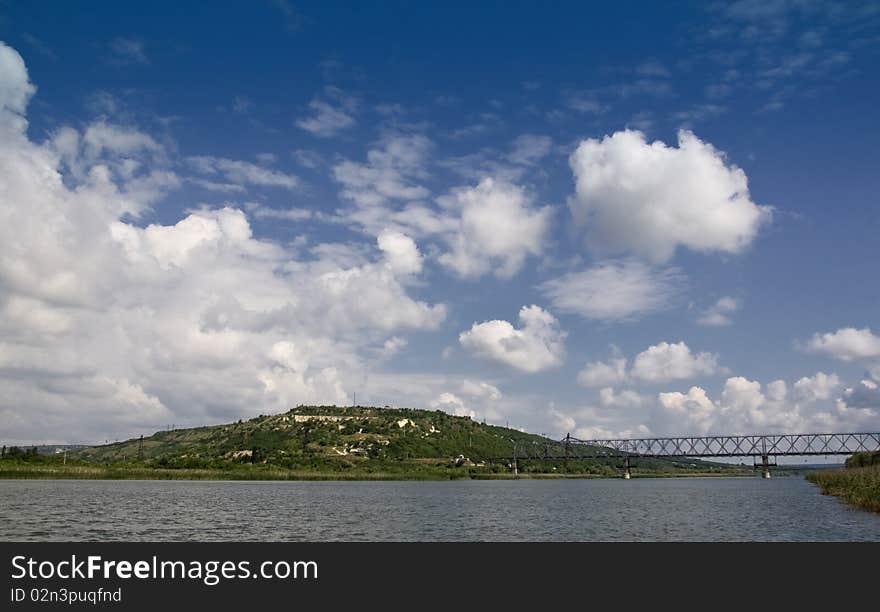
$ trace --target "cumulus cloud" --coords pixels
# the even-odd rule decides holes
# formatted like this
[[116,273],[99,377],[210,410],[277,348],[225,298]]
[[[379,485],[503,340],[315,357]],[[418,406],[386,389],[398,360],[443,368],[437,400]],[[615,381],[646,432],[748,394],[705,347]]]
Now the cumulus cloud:
[[0,125],[8,127],[15,131],[23,130],[26,125],[25,114],[27,105],[37,88],[30,82],[25,64],[18,52],[0,41]]
[[598,252],[629,253],[656,263],[668,261],[679,246],[700,252],[740,253],[753,241],[761,227],[771,220],[771,208],[754,204],[749,193],[746,174],[739,168],[728,164],[723,154],[688,131],[679,131],[677,148],[658,141],[649,144],[641,132],[627,129],[601,139],[587,139],[580,144],[569,160],[576,182],[575,194],[568,203],[576,224],[585,229],[587,244]]
[[558,322],[553,316],[536,305],[522,307],[519,313],[519,320],[522,327],[517,329],[510,322],[503,320],[492,320],[481,323],[474,323],[471,329],[460,334],[459,341],[462,346],[479,356],[505,364],[523,372],[532,373],[561,365],[564,357],[564,341],[566,333],[560,329]]
[[[160,194],[174,186],[173,176],[161,167],[163,157],[154,139],[99,122],[80,131],[64,127],[43,144],[31,141],[24,130],[24,105],[32,89],[16,53],[0,46],[0,181],[5,205],[0,208],[0,380],[0,410],[7,442],[47,439],[86,442],[147,433],[169,423],[192,424],[223,421],[303,403],[347,403],[354,380],[359,380],[381,341],[413,329],[435,329],[445,317],[445,307],[410,297],[406,286],[419,269],[417,248],[403,236],[391,234],[357,251],[337,245],[315,245],[306,258],[297,257],[280,244],[255,237],[245,213],[233,206],[190,211],[173,224],[134,224],[128,216],[148,209]],[[218,173],[250,171],[206,157],[200,163]]]
[[858,361],[868,359],[880,358],[880,336],[876,335],[868,328],[858,329],[850,327],[838,329],[834,332],[814,335],[807,345],[808,350],[835,358],[844,361]]
[[731,315],[740,309],[741,305],[740,301],[732,297],[726,296],[721,298],[713,305],[704,311],[697,320],[698,325],[716,327],[732,325]]
[[576,314],[586,318],[612,321],[633,319],[668,308],[682,291],[684,277],[677,268],[654,269],[636,260],[612,260],[599,263],[583,271],[570,273],[544,282],[538,287],[559,312]]
[[541,254],[551,221],[551,207],[535,207],[533,196],[523,188],[500,178],[483,178],[477,185],[454,188],[447,194],[429,202],[431,192],[420,183],[428,177],[428,155],[433,143],[422,134],[384,136],[378,147],[368,150],[366,163],[346,160],[334,165],[333,178],[342,185],[341,197],[353,203],[355,207],[338,212],[340,222],[356,225],[373,235],[389,228],[420,239],[430,239],[440,250],[437,261],[461,278],[476,278],[490,273],[503,278],[511,277],[519,271],[527,258]]
[[830,398],[834,390],[840,386],[840,378],[835,374],[828,375],[823,372],[819,372],[811,377],[803,377],[796,381],[793,388],[796,394],[799,398],[811,401],[820,400],[825,400]]
[[657,436],[780,433],[818,433],[875,430],[880,419],[880,383],[870,377],[850,386],[844,386],[835,373],[817,372],[811,376],[803,376],[791,385],[782,380],[774,380],[766,384],[740,376],[726,378],[717,396],[701,385],[692,385],[685,391],[665,391],[651,397],[630,389],[617,390],[610,385],[599,390],[595,404],[560,412],[571,419],[576,425],[568,424],[567,430],[575,430],[580,438],[624,437]]
[[661,342],[638,354],[634,359],[631,374],[633,378],[649,382],[667,382],[673,380],[687,379],[703,375],[712,375],[719,371],[718,356],[709,352],[692,353],[690,348],[683,342],[673,343]]
[[688,431],[702,434],[707,432],[712,425],[716,406],[709,398],[704,389],[694,386],[689,389],[687,393],[675,392],[659,393],[658,400],[662,409],[675,418],[677,422],[686,427]]
[[460,386],[459,395],[451,392],[445,392],[441,393],[429,403],[430,407],[458,416],[466,416],[476,420],[489,417],[496,419],[502,415],[499,410],[498,401],[503,397],[500,390],[490,383],[483,381],[473,381],[465,379]]
[[549,228],[551,217],[550,207],[535,208],[532,204],[532,199],[521,187],[501,181],[485,178],[476,187],[457,189],[441,200],[441,205],[457,217],[456,230],[447,235],[449,250],[439,257],[440,263],[450,268],[463,278],[475,278],[492,271],[496,276],[507,278],[518,272],[528,255],[538,255],[542,252],[544,238]]
[[454,394],[449,392],[443,392],[435,399],[430,402],[430,407],[436,410],[440,410],[456,416],[466,416],[472,419],[476,419],[477,415],[475,411],[466,407],[465,402],[460,398]]
[[880,394],[870,395],[877,389],[873,381],[863,381],[859,386],[847,389],[835,400],[833,392],[840,383],[836,375],[819,372],[811,377],[803,377],[795,383],[793,395],[786,393],[786,383],[778,379],[764,387],[760,382],[740,377],[728,378],[718,399],[713,401],[702,387],[693,386],[685,393],[677,392],[659,393],[658,398],[660,412],[654,416],[654,428],[665,433],[734,434],[749,434],[769,432],[792,433],[823,433],[831,431],[855,431],[865,427],[875,427],[880,413]]
[[623,357],[616,357],[606,361],[588,362],[578,375],[577,379],[579,384],[586,387],[603,387],[616,385],[627,382],[637,382],[658,383],[712,375],[722,370],[718,364],[718,355],[707,352],[694,353],[684,342],[673,343],[661,342],[646,349],[636,355],[630,368],[627,367],[628,361]]
[[588,362],[578,375],[577,380],[580,385],[587,387],[601,387],[618,384],[626,381],[628,377],[627,368],[627,360],[624,358],[616,358],[606,362]]
[[63,172],[68,182],[81,183],[93,183],[97,180],[113,184],[117,192],[117,210],[137,217],[173,189],[179,187],[180,179],[172,170],[165,148],[150,136],[132,126],[112,124],[101,119],[86,126],[82,133],[70,127],[60,127],[43,146],[57,158],[57,169]]
[[418,274],[422,269],[422,257],[414,241],[408,235],[392,230],[384,230],[377,238],[378,247],[384,253],[389,267],[394,273],[405,274]]

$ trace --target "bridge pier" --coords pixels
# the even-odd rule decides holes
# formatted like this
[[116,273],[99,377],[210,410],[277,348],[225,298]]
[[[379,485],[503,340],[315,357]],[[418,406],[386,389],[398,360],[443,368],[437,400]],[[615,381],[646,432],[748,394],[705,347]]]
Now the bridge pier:
[[624,456],[624,466],[623,479],[630,480],[632,476],[631,471],[631,464],[629,455]]
[[767,454],[762,454],[760,467],[762,471],[762,479],[771,479],[771,474],[770,469],[771,465],[776,465],[769,462],[769,458]]

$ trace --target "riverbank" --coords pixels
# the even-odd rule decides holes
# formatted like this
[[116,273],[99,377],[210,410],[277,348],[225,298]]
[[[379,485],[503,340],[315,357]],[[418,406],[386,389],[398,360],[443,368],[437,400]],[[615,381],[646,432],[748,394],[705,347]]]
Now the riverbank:
[[[290,470],[258,466],[219,470],[209,469],[185,469],[97,466],[66,466],[9,465],[0,467],[0,479],[11,480],[41,479],[84,480],[203,480],[226,481],[258,480],[273,481],[423,481],[464,480],[557,479],[589,479],[616,478],[612,475],[587,473],[522,473],[518,474],[490,472],[478,469],[456,468],[401,472],[385,471],[362,471],[338,472]],[[635,478],[742,477],[752,475],[751,471],[732,471],[726,472],[650,473],[634,474]]]
[[806,475],[807,480],[817,485],[821,490],[823,494],[841,497],[850,504],[869,511],[880,512],[880,464],[867,467],[852,467],[830,470],[819,470]]

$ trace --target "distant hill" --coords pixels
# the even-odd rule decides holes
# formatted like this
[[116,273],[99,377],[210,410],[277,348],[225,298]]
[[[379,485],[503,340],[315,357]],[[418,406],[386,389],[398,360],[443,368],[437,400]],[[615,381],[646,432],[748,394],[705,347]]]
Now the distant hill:
[[[242,464],[260,464],[295,470],[325,471],[411,469],[415,466],[436,466],[507,471],[515,454],[522,472],[563,471],[613,476],[617,471],[620,458],[559,460],[566,452],[564,444],[541,436],[478,422],[439,411],[392,408],[319,406],[300,406],[285,413],[261,416],[229,424],[158,432],[148,437],[81,449],[74,454],[86,462],[131,462],[165,468],[221,468]],[[723,472],[738,469],[733,466],[708,463],[692,459],[640,459],[636,468],[643,472]],[[557,459],[542,460],[538,457],[553,457]]]

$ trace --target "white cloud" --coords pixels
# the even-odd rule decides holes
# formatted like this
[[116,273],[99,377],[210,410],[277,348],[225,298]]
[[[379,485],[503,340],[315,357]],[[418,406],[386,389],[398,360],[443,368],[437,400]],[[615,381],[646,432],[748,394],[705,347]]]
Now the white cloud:
[[838,376],[833,373],[829,375],[822,372],[818,372],[812,377],[803,377],[794,384],[794,392],[798,398],[811,401],[829,399],[832,395],[833,391],[840,386],[840,380]]
[[568,202],[576,224],[586,229],[588,246],[600,252],[631,253],[654,262],[668,261],[679,246],[702,252],[739,253],[753,241],[762,225],[770,221],[771,209],[751,202],[746,175],[739,167],[728,165],[723,154],[688,131],[679,131],[679,148],[665,146],[662,142],[647,143],[641,131],[626,130],[598,139],[584,140],[569,159],[576,181],[576,193]]
[[541,431],[546,424],[545,398],[522,392],[506,398],[495,384],[474,378],[462,378],[452,375],[445,375],[434,372],[430,373],[372,371],[358,387],[358,402],[362,400],[370,405],[383,405],[439,409],[454,414],[457,407],[460,414],[495,424],[525,427],[529,431]]
[[311,219],[316,217],[316,213],[308,209],[294,207],[279,209],[271,208],[255,202],[249,202],[244,205],[246,210],[249,214],[258,219],[279,219],[294,222],[298,222]]
[[631,368],[627,368],[628,360],[623,357],[615,357],[606,361],[588,362],[578,375],[577,379],[579,384],[585,387],[609,387],[623,383],[634,382],[660,383],[715,374],[723,370],[718,364],[718,355],[706,352],[692,353],[690,348],[683,342],[674,343],[660,342],[637,354],[633,360]]
[[385,341],[383,345],[382,355],[387,358],[389,358],[395,355],[407,347],[408,343],[406,339],[397,336],[393,336]]
[[809,342],[807,347],[810,351],[827,355],[843,361],[858,361],[868,359],[880,358],[880,336],[875,335],[869,328],[858,329],[849,327],[839,329],[833,333],[815,334]]
[[681,425],[684,430],[685,426],[689,432],[706,433],[711,426],[716,407],[706,394],[705,390],[699,387],[692,386],[686,394],[679,392],[667,392],[658,394],[658,400],[663,410],[668,413],[676,419],[676,423]]
[[477,414],[474,410],[467,408],[464,401],[453,393],[447,392],[443,392],[435,399],[430,402],[430,407],[436,410],[440,410],[456,416],[466,416],[474,420],[478,419]]
[[[28,139],[23,116],[27,76],[9,56],[15,52],[0,46],[0,176],[5,204],[0,209],[0,414],[5,439],[89,442],[150,432],[166,424],[191,425],[231,420],[262,412],[286,409],[299,403],[347,403],[374,359],[376,346],[408,329],[435,329],[445,317],[445,306],[413,299],[406,289],[417,269],[414,247],[397,235],[390,245],[316,245],[304,260],[277,243],[255,238],[244,212],[231,206],[191,212],[172,225],[131,223],[127,215],[145,210],[164,191],[174,186],[174,176],[162,168],[164,154],[144,135],[99,123],[83,132],[63,127],[43,144]],[[217,173],[247,171],[206,157],[203,162]]]
[[843,412],[858,411],[868,411],[861,414],[865,416],[880,414],[880,386],[876,379],[864,379],[852,387],[848,387],[843,391],[842,395],[837,402],[837,408]]
[[579,315],[589,319],[612,320],[626,320],[666,309],[682,291],[683,277],[677,268],[654,269],[636,260],[601,262],[581,272],[573,272],[542,283],[538,288],[548,297],[555,308],[562,312]]
[[390,268],[394,273],[405,274],[418,274],[422,269],[422,257],[414,241],[403,233],[391,230],[385,230],[377,237],[377,243],[380,250],[385,254],[386,260]]
[[461,345],[479,356],[508,365],[523,372],[532,373],[561,365],[564,357],[564,341],[566,333],[559,328],[558,322],[553,316],[536,305],[521,308],[519,313],[520,329],[516,329],[510,322],[502,320],[492,320],[481,323],[474,323],[471,329],[460,334],[459,339]]
[[527,257],[542,254],[544,238],[549,230],[552,213],[550,207],[535,208],[532,196],[523,188],[500,178],[484,178],[475,186],[455,188],[435,201],[439,207],[427,202],[431,192],[419,182],[428,177],[427,158],[432,142],[420,134],[407,135],[386,135],[379,146],[368,151],[366,164],[347,160],[334,165],[333,176],[343,186],[340,195],[354,204],[354,208],[337,212],[340,222],[356,225],[375,235],[384,230],[395,230],[420,239],[425,238],[446,245],[437,258],[440,263],[462,278],[477,278],[490,272],[503,279],[512,276],[520,270]]
[[832,431],[854,431],[875,427],[880,414],[880,394],[872,381],[863,381],[856,387],[848,388],[835,400],[833,391],[840,385],[836,375],[819,372],[813,376],[801,378],[794,386],[795,392],[789,398],[784,380],[774,381],[763,388],[760,382],[740,377],[728,378],[719,399],[713,401],[704,389],[694,386],[686,394],[679,392],[662,393],[658,394],[659,410],[653,417],[653,428],[659,432],[673,434],[695,433],[699,434],[824,433]]
[[333,176],[343,187],[341,195],[363,208],[381,206],[392,200],[412,201],[426,198],[429,194],[428,190],[421,186],[414,184],[411,180],[426,177],[425,165],[427,156],[431,146],[430,140],[421,135],[402,136],[394,135],[385,138],[381,144],[381,148],[375,148],[368,151],[366,164],[345,160],[333,167]]
[[250,184],[254,185],[279,187],[293,190],[299,186],[299,179],[293,175],[266,168],[249,162],[210,156],[192,156],[187,161],[199,172],[206,175],[222,175],[226,180],[235,185],[241,185]]
[[112,124],[99,120],[86,126],[83,134],[70,127],[62,127],[55,131],[45,146],[57,156],[60,170],[73,182],[89,182],[98,179],[115,184],[119,192],[119,209],[134,216],[140,215],[169,191],[178,187],[180,183],[179,177],[171,170],[166,150],[153,138],[134,127]]
[[599,398],[600,405],[607,408],[618,408],[625,409],[641,407],[646,399],[636,391],[626,389],[616,392],[611,386],[600,389]]
[[27,124],[24,116],[27,104],[36,91],[35,87],[29,80],[25,64],[18,52],[0,41],[0,127],[7,126],[15,130],[23,130]]
[[462,382],[461,389],[461,393],[470,397],[487,399],[495,401],[500,400],[503,396],[500,390],[496,386],[484,381],[475,382],[467,379]]
[[606,362],[588,362],[578,375],[577,380],[580,385],[587,387],[601,387],[618,384],[627,380],[627,360],[624,358],[616,358]]
[[189,178],[188,181],[189,182],[210,191],[233,193],[242,193],[247,190],[241,185],[214,181],[198,178]]
[[315,151],[306,149],[297,149],[292,152],[293,159],[302,167],[310,169],[315,169],[325,164],[325,161],[321,154]]
[[741,302],[733,297],[726,296],[721,298],[713,305],[704,311],[697,320],[698,324],[704,326],[712,326],[717,327],[730,325],[732,322],[730,315],[737,311],[741,308]]
[[96,159],[105,153],[128,155],[143,150],[157,153],[162,151],[162,147],[150,136],[136,130],[106,123],[102,119],[89,125],[85,131],[82,139],[86,156],[91,159]]
[[511,163],[522,165],[531,165],[544,158],[551,152],[553,144],[553,140],[547,136],[532,134],[522,134],[513,141],[511,153],[507,156]]
[[574,437],[583,440],[593,440],[622,439],[643,438],[652,435],[651,430],[642,423],[633,428],[613,429],[595,425],[589,426],[580,426],[574,432]]
[[529,255],[540,255],[544,240],[550,225],[551,211],[550,207],[533,208],[531,198],[521,187],[508,183],[485,178],[476,187],[458,189],[441,199],[441,205],[458,219],[456,230],[447,235],[449,250],[440,256],[439,261],[464,278],[475,278],[491,272],[502,278],[509,278],[518,272]]
[[466,379],[461,382],[458,394],[450,392],[442,392],[434,399],[430,401],[429,406],[458,416],[467,416],[475,420],[488,418],[496,421],[502,418],[502,407],[499,403],[503,396],[500,390],[495,386],[485,381],[474,381]]
[[309,105],[312,115],[296,120],[296,125],[302,129],[320,138],[329,138],[348,128],[352,127],[355,123],[354,112],[357,106],[357,99],[346,95],[339,90],[331,87],[326,90],[327,96],[334,99],[336,106],[319,98],[314,98]]
[[457,416],[466,416],[476,420],[487,418],[498,419],[501,415],[497,402],[502,398],[502,394],[498,388],[484,381],[477,382],[465,379],[460,386],[460,393],[468,399],[464,399],[452,392],[442,392],[434,399],[430,401],[429,406]]
[[716,354],[705,352],[693,354],[688,346],[683,342],[673,343],[661,342],[638,354],[634,359],[631,374],[633,378],[649,382],[666,382],[674,380],[687,379],[703,375],[712,375],[719,371],[718,358]]

